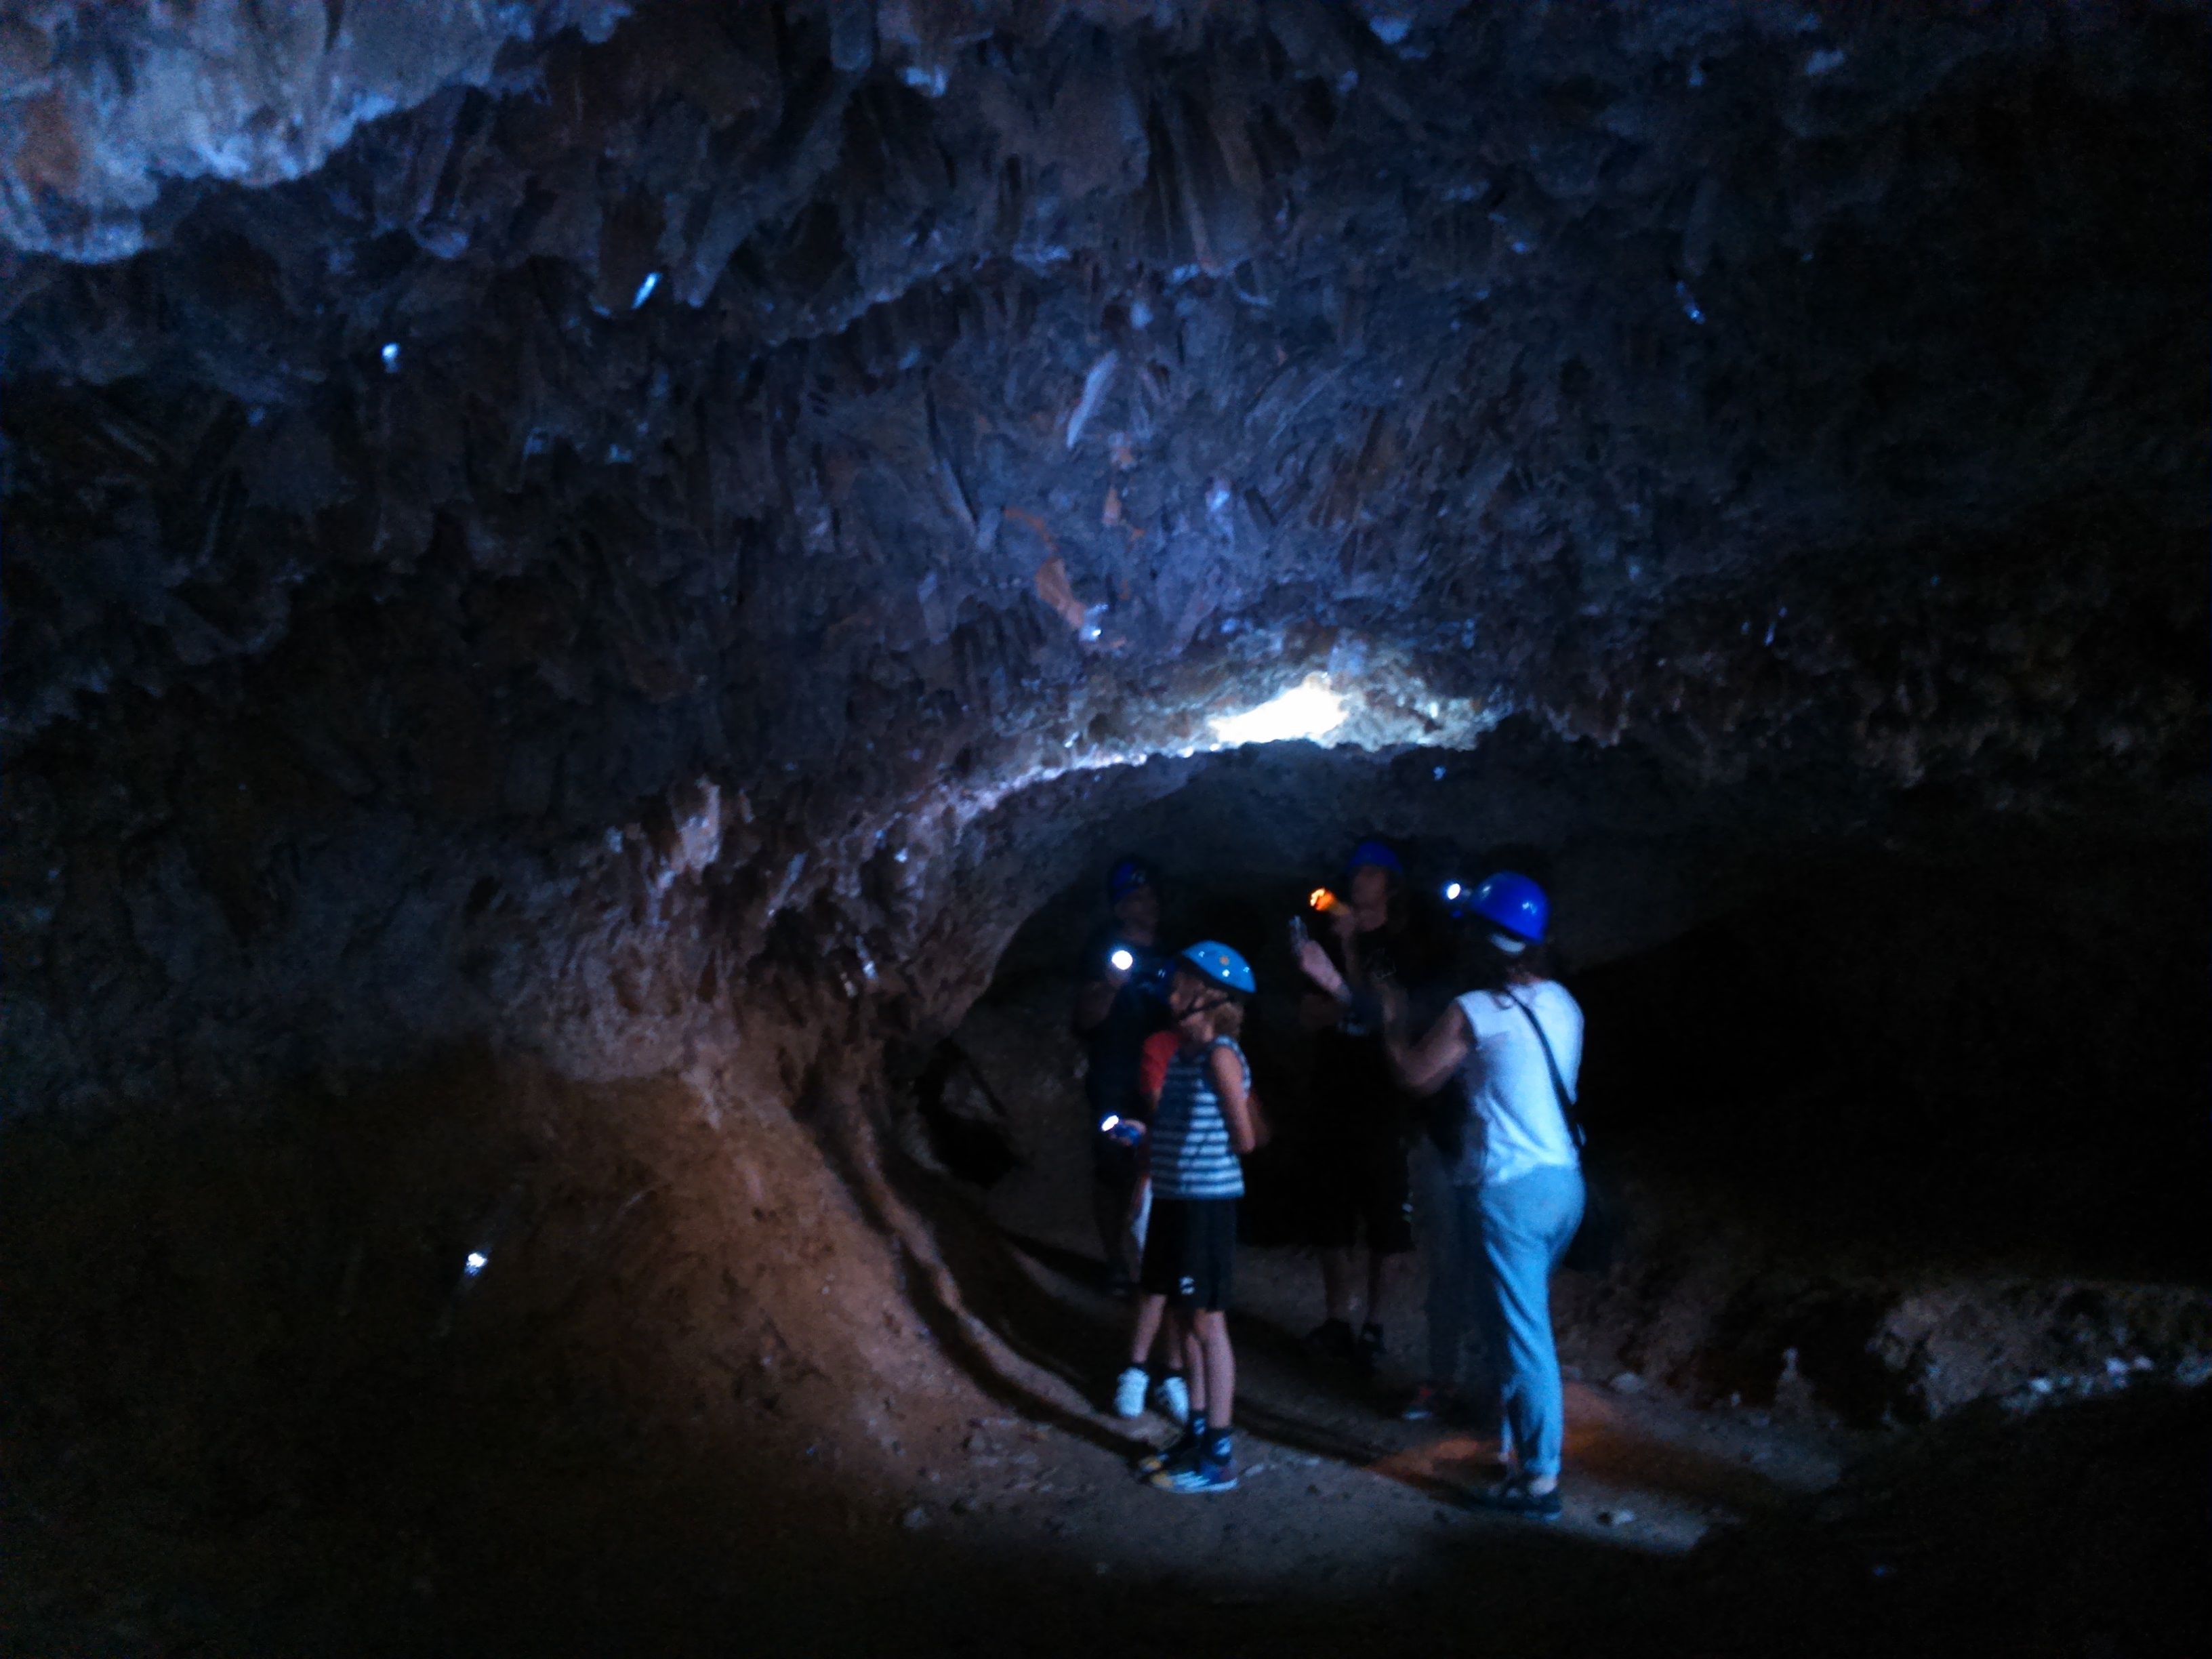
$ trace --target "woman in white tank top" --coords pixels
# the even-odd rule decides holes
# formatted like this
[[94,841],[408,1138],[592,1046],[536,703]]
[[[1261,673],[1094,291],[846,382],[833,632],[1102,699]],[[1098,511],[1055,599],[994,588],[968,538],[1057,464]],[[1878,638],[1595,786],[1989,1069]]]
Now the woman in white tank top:
[[1543,970],[1549,905],[1527,878],[1500,874],[1480,884],[1459,908],[1480,933],[1474,944],[1470,975],[1480,987],[1459,997],[1417,1043],[1394,1017],[1386,1041],[1401,1084],[1413,1093],[1430,1094],[1456,1075],[1465,1089],[1469,1118],[1455,1155],[1445,1160],[1443,1213],[1430,1218],[1431,1385],[1426,1394],[1453,1385],[1466,1316],[1470,1313],[1498,1384],[1502,1446],[1513,1474],[1500,1485],[1469,1494],[1471,1503],[1547,1520],[1560,1513],[1559,1482],[1564,1436],[1563,1393],[1548,1308],[1548,1282],[1580,1223],[1584,1198],[1576,1141],[1559,1095],[1577,1087],[1583,1019],[1573,996]]

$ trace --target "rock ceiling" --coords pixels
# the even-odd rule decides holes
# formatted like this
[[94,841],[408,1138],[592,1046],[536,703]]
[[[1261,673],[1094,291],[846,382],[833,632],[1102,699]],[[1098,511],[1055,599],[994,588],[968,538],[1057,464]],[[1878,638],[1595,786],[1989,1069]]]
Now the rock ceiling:
[[28,0],[0,17],[0,327],[5,478],[11,1016],[43,1089],[100,1070],[99,1030],[148,1048],[293,996],[374,982],[378,1029],[466,1025],[419,970],[510,902],[555,922],[626,844],[651,843],[644,890],[714,878],[740,957],[812,895],[893,951],[933,925],[885,848],[938,845],[1011,792],[1073,769],[1204,743],[1209,718],[1327,672],[1377,741],[1455,742],[1512,714],[1563,738],[1642,743],[1708,782],[1781,766],[2067,822],[2201,823],[2205,740],[2206,33],[2203,6],[1838,8],[1755,4],[1137,3],[1109,0],[167,4]]

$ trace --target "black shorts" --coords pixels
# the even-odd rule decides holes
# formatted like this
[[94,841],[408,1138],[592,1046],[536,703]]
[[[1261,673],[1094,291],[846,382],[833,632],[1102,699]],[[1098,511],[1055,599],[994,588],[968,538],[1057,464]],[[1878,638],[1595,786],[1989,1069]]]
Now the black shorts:
[[1176,1200],[1155,1198],[1152,1205],[1139,1276],[1140,1290],[1165,1296],[1178,1307],[1211,1311],[1226,1310],[1231,1292],[1237,1235],[1237,1200]]
[[1407,1152],[1397,1135],[1369,1133],[1328,1137],[1316,1146],[1310,1243],[1322,1249],[1352,1249],[1364,1241],[1370,1251],[1383,1255],[1408,1253],[1414,1246]]

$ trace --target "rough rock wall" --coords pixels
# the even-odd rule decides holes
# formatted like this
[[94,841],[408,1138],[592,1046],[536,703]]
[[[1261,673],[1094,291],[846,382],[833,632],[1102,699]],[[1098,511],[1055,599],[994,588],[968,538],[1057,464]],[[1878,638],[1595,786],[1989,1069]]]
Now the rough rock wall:
[[756,979],[872,990],[894,1026],[942,1020],[981,985],[998,942],[1058,874],[1006,856],[1109,792],[1156,787],[1092,768],[1206,741],[1205,720],[1323,667],[1395,738],[1455,742],[1515,710],[1565,737],[1645,742],[1686,780],[1727,783],[1769,762],[2058,820],[2189,829],[2203,814],[2203,9],[1850,12],[1716,3],[1629,8],[666,3],[422,9],[432,49],[396,58],[374,7],[20,8],[9,17],[4,266],[9,1109],[249,1091],[270,1078],[401,1062],[428,1043],[485,1033],[600,1076],[679,1067],[739,1030]]

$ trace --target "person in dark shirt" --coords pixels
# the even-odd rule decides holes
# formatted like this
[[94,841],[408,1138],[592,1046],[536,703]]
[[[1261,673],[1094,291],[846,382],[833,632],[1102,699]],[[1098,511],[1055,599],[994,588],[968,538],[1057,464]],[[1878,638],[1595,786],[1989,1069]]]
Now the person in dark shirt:
[[[1343,895],[1328,895],[1322,918],[1331,940],[1309,939],[1298,949],[1298,963],[1312,988],[1301,1001],[1301,1023],[1313,1036],[1312,1086],[1315,1172],[1309,1239],[1322,1250],[1325,1320],[1307,1339],[1314,1352],[1372,1371],[1383,1352],[1382,1316],[1395,1264],[1414,1247],[1406,1142],[1410,1106],[1393,1076],[1380,1028],[1375,993],[1385,984],[1404,984],[1417,975],[1400,860],[1387,843],[1362,841],[1348,862]],[[1366,1249],[1364,1321],[1353,1334],[1359,1248]]]
[[1127,1294],[1133,1284],[1138,1250],[1133,1228],[1134,1201],[1143,1170],[1144,1127],[1151,1110],[1142,1087],[1142,1052],[1146,1039],[1170,1023],[1162,992],[1171,957],[1159,947],[1160,905],[1156,871],[1140,860],[1123,859],[1110,872],[1106,889],[1113,920],[1088,939],[1077,965],[1078,988],[1073,1024],[1086,1049],[1085,1091],[1091,1114],[1093,1159],[1093,1211],[1109,1285],[1118,1296]]

